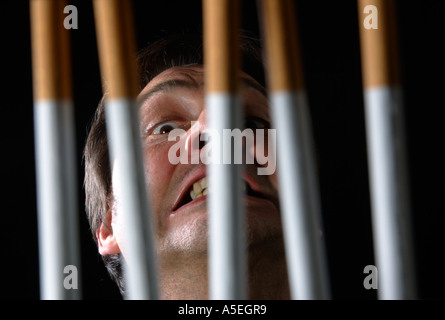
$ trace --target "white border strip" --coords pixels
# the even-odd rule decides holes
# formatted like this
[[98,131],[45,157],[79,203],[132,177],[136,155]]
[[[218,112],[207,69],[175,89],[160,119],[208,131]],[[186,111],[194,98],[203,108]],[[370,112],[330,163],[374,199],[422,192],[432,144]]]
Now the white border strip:
[[[69,265],[76,266],[78,275],[80,268],[78,226],[77,172],[75,160],[75,137],[73,107],[71,101],[41,100],[35,102],[34,109],[35,152],[36,156],[36,175],[38,218],[38,224],[40,283],[40,291],[41,299],[79,299],[81,295],[79,286],[75,289],[65,289],[64,284],[64,278],[68,275],[64,273],[64,268]],[[77,275],[77,280],[80,284],[80,279]]]
[[138,111],[135,101],[123,98],[106,100],[105,111],[110,152],[110,161],[113,174],[113,187],[119,201],[117,216],[122,214],[125,246],[125,256],[124,273],[126,281],[126,299],[136,300],[149,299],[158,299],[158,290],[155,254],[151,215],[148,199],[142,150]]
[[408,192],[408,183],[405,153],[404,122],[401,92],[400,87],[384,87],[364,89],[367,142],[368,142],[368,159],[372,213],[376,265],[378,270],[378,295],[380,299],[415,299],[414,271],[411,240],[410,211]]
[[292,299],[328,299],[330,295],[324,244],[319,235],[319,231],[322,230],[319,193],[309,112],[307,106],[305,93],[289,91],[272,92],[270,96],[273,127],[277,129],[277,169],[282,219],[291,294]]
[[[214,158],[207,167],[210,191],[208,203],[209,225],[209,298],[218,300],[237,299],[247,299],[246,283],[245,230],[245,216],[241,173],[242,165],[228,164],[223,164],[223,152],[220,152],[220,164],[215,163]],[[208,114],[209,127],[217,132],[222,139],[224,129],[240,128],[241,120],[241,101],[237,95],[226,93],[211,93],[206,96],[206,107]],[[231,143],[223,139],[220,143],[220,150],[226,150],[222,142]]]

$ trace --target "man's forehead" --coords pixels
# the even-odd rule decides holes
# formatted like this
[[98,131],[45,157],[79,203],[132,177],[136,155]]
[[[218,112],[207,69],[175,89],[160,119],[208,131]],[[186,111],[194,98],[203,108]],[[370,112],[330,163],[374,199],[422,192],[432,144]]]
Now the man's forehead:
[[141,92],[141,94],[162,83],[166,81],[177,80],[193,83],[194,81],[198,86],[198,84],[203,85],[204,77],[204,68],[200,65],[192,65],[190,66],[179,66],[170,68],[164,71],[159,74],[149,82]]
[[[195,65],[191,66],[180,66],[171,68],[164,71],[158,75],[148,83],[138,96],[138,102],[142,104],[155,94],[160,92],[164,92],[176,88],[203,89],[205,76],[204,75],[204,69],[202,65]],[[240,72],[240,79],[243,85],[257,90],[267,98],[267,93],[264,87],[251,77],[243,72]]]

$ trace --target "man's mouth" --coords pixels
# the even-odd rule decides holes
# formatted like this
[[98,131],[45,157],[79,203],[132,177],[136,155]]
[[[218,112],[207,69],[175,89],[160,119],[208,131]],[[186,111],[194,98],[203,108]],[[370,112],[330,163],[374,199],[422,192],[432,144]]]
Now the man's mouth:
[[208,194],[209,193],[208,182],[207,178],[205,177],[194,183],[189,191],[190,198],[193,200],[200,197]]
[[[208,185],[208,181],[207,177],[203,177],[197,181],[192,184],[188,191],[184,195],[178,206],[174,209],[176,210],[185,205],[201,197],[206,196],[211,192]],[[242,180],[242,189],[246,196],[261,198],[268,198],[263,194],[253,190],[251,186],[244,180]]]

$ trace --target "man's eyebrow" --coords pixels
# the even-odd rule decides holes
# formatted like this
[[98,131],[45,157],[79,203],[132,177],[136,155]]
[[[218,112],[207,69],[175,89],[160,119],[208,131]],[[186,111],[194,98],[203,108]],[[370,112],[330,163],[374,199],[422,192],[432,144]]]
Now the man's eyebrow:
[[[174,79],[170,79],[156,85],[144,93],[139,95],[137,99],[138,104],[141,105],[150,98],[157,93],[174,89],[175,88],[181,88],[200,89],[203,87],[203,83],[198,83],[193,80]],[[252,79],[243,77],[241,80],[242,86],[252,88],[258,91],[267,98],[267,90],[259,83]]]
[[189,80],[177,79],[169,79],[154,86],[147,91],[141,94],[137,98],[138,105],[142,105],[144,102],[157,93],[160,92],[171,90],[175,88],[183,88],[200,89],[203,85],[193,81]]

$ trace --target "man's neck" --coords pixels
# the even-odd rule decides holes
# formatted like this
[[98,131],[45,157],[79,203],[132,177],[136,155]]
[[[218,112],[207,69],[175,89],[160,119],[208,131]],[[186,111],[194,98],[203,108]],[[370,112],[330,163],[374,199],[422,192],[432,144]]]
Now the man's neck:
[[[178,254],[175,258],[163,259],[160,266],[160,283],[161,299],[184,300],[204,300],[209,298],[208,293],[208,270],[207,255],[202,255],[201,257],[185,258]],[[290,299],[287,272],[284,255],[278,251],[272,254],[267,254],[258,247],[258,250],[252,249],[250,251],[248,269],[249,269],[248,284],[248,299]]]

